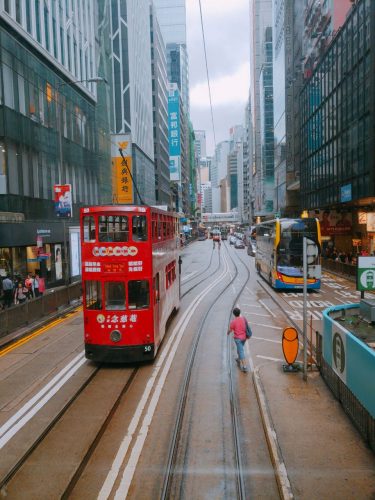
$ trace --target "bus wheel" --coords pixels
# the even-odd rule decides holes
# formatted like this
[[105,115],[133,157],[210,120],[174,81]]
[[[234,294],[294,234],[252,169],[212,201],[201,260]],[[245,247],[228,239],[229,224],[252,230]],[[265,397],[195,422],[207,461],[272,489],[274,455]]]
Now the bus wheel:
[[261,274],[260,269],[260,265],[258,264],[257,263],[256,270],[259,276]]
[[269,280],[268,280],[271,287],[273,286],[272,277],[272,273],[270,273],[269,276]]

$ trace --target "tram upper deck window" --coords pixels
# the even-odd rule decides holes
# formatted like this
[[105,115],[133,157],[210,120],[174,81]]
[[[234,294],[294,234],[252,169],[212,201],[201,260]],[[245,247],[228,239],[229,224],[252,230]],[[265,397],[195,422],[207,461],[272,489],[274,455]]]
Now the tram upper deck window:
[[85,295],[86,309],[97,310],[102,310],[102,287],[100,281],[96,281],[86,280],[85,283]]
[[143,309],[148,308],[150,303],[149,284],[148,280],[133,280],[128,282],[128,299],[129,309]]
[[129,239],[128,216],[100,216],[99,219],[99,238],[98,238],[100,242],[127,242]]
[[95,218],[92,216],[86,216],[84,217],[83,218],[83,236],[84,242],[94,242],[96,241],[96,237]]
[[126,307],[125,302],[125,282],[105,282],[105,310],[125,310]]
[[147,241],[148,237],[147,232],[147,221],[146,216],[141,215],[143,216],[133,216],[132,221],[132,237],[133,241]]

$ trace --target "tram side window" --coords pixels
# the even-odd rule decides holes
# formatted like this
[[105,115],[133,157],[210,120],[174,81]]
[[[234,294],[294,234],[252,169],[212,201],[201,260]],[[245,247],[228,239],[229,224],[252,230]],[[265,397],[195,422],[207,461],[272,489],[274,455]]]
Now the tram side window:
[[128,216],[100,216],[99,219],[99,242],[127,242],[129,239]]
[[149,284],[148,280],[133,280],[128,282],[128,299],[129,309],[143,309],[148,308],[150,303]]
[[125,310],[126,306],[125,299],[125,282],[111,282],[105,282],[105,310]]
[[133,241],[147,241],[147,221],[146,216],[133,216],[132,221],[132,235]]
[[83,218],[83,234],[84,242],[95,242],[96,238],[95,219],[93,216],[87,216]]
[[102,287],[100,281],[93,281],[85,280],[85,297],[86,309],[95,310],[102,310]]

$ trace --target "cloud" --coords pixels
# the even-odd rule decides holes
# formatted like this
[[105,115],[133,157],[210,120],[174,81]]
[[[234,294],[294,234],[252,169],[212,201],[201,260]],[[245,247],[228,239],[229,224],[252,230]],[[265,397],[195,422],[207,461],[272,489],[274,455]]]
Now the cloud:
[[[250,66],[248,62],[245,62],[240,65],[234,73],[221,76],[215,79],[210,79],[210,83],[213,107],[234,103],[244,103],[248,100],[249,84],[249,78]],[[190,102],[192,107],[209,108],[209,96],[207,83],[206,79],[190,89]]]

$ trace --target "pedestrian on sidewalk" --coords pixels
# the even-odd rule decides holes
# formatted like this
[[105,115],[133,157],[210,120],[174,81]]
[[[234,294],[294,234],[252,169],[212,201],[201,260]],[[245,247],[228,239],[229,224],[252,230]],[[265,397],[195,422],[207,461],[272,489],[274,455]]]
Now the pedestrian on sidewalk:
[[13,282],[11,279],[9,273],[4,280],[2,284],[4,295],[4,308],[8,308],[12,306],[11,305],[13,300]]
[[234,341],[236,345],[238,357],[236,360],[242,372],[247,372],[248,370],[246,363],[244,350],[244,346],[247,339],[247,321],[245,317],[241,316],[241,312],[239,308],[234,308],[233,312],[234,318],[230,323],[227,335],[233,332]]
[[17,304],[21,304],[25,302],[26,302],[28,290],[27,289],[22,283],[22,281],[20,281],[15,291],[14,298],[14,303]]
[[38,297],[40,296],[39,289],[39,277],[36,273],[33,277],[33,284],[32,288],[34,297]]

